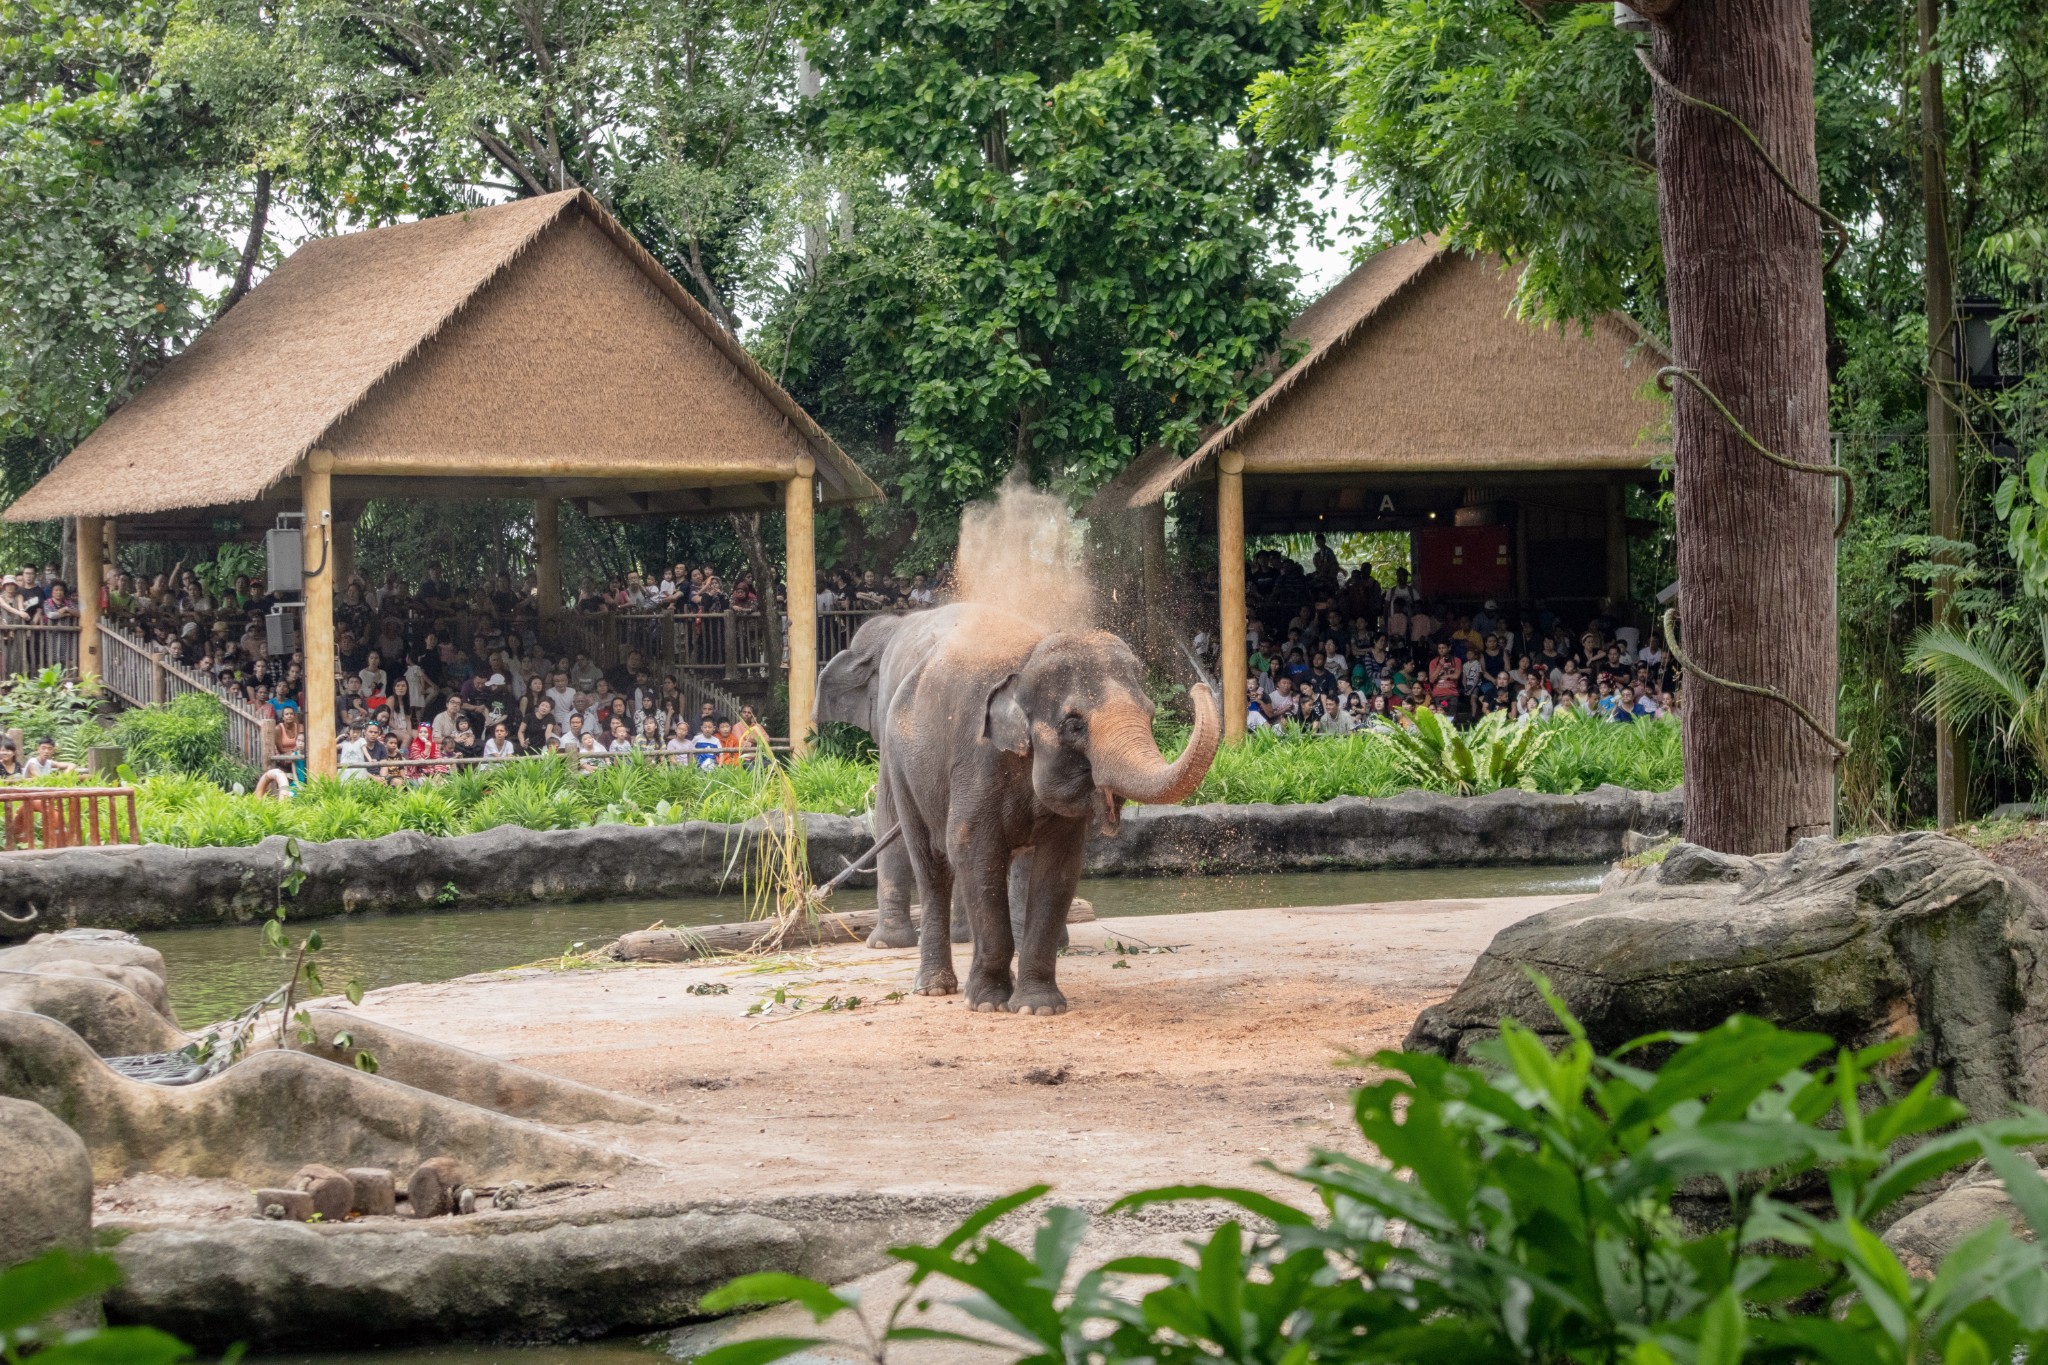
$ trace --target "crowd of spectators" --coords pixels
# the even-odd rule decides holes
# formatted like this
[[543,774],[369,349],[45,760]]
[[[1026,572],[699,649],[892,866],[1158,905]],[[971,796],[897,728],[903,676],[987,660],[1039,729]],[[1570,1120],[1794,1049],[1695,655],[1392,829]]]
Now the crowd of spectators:
[[1345,575],[1323,537],[1317,536],[1314,561],[1308,569],[1276,551],[1260,551],[1247,565],[1247,670],[1244,699],[1249,730],[1337,735],[1404,724],[1404,711],[1427,706],[1464,725],[1495,713],[1539,719],[1574,711],[1617,723],[1678,717],[1681,705],[1681,681],[1657,633],[1644,634],[1603,609],[1575,621],[1542,604],[1510,611],[1491,599],[1470,610],[1426,599],[1412,586],[1407,570],[1396,570],[1392,587],[1382,586],[1363,563]]

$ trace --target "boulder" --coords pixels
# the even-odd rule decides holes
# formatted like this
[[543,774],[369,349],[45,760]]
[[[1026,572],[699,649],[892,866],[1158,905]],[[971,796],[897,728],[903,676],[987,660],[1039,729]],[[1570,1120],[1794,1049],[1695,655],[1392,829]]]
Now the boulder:
[[[108,981],[128,989],[175,1026],[164,978],[138,966],[88,961],[76,958],[61,958],[42,963],[28,970],[32,975],[74,977]],[[0,971],[9,971],[0,963]]]
[[454,1155],[480,1180],[592,1179],[624,1169],[629,1157],[533,1124],[293,1051],[263,1051],[198,1084],[165,1088],[134,1081],[113,1072],[69,1028],[41,1015],[0,1008],[0,1094],[38,1102],[63,1118],[85,1142],[97,1178],[110,1181],[141,1172],[234,1179],[253,1185],[286,1185],[312,1155],[337,1165],[410,1169],[429,1156]]
[[[577,1124],[599,1121],[634,1123],[671,1117],[663,1111],[640,1101],[433,1040],[338,1009],[313,1007],[306,1012],[315,1040],[305,1044],[294,1031],[286,1043],[297,1050],[350,1066],[358,1050],[373,1054],[378,1076],[502,1114],[548,1123]],[[345,1045],[336,1045],[340,1036],[349,1039]]]
[[99,1056],[128,1056],[171,1051],[185,1046],[189,1039],[159,1011],[123,984],[100,978],[0,969],[0,1010],[25,1011],[44,1015],[76,1033]]
[[[0,1097],[0,1201],[4,1201],[4,1216],[0,1216],[0,1269],[8,1268],[58,1247],[85,1252],[91,1245],[93,1174],[86,1147],[77,1134],[42,1106],[22,1100]],[[56,1321],[62,1327],[86,1326],[98,1318],[97,1300],[68,1308]]]
[[[1946,1256],[1961,1242],[1990,1224],[2004,1222],[2014,1234],[2031,1239],[2031,1230],[1999,1178],[1981,1161],[1930,1202],[1898,1219],[1882,1237],[1911,1275],[1931,1279]],[[2034,1158],[2019,1152],[2020,1158],[2032,1166]]]
[[49,961],[68,959],[113,965],[140,967],[162,980],[167,980],[166,962],[159,951],[143,944],[131,934],[113,929],[85,928],[38,934],[25,943],[0,950],[0,968],[30,970]]
[[1904,1084],[1938,1066],[1952,1092],[1980,1119],[2004,1115],[2015,1103],[2048,1104],[2048,908],[2035,889],[1953,838],[1923,832],[1842,842],[1808,838],[1785,854],[1747,859],[1681,843],[1644,876],[1590,898],[1531,916],[1500,932],[1449,1000],[1422,1012],[1405,1046],[1462,1059],[1507,1016],[1559,1039],[1562,1031],[1527,976],[1540,971],[1603,1051],[1658,1029],[1704,1030],[1739,1012],[1860,1046],[1908,1035],[1918,1040],[1895,1064]]

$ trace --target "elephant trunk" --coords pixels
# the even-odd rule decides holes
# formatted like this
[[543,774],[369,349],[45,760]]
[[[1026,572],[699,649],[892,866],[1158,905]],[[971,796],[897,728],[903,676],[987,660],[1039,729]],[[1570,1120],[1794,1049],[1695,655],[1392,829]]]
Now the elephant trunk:
[[1189,691],[1195,715],[1194,731],[1184,752],[1170,764],[1162,757],[1153,738],[1149,718],[1137,704],[1120,706],[1099,715],[1091,724],[1091,765],[1097,786],[1130,800],[1145,804],[1176,804],[1192,794],[1208,771],[1220,742],[1221,724],[1217,703],[1206,685],[1197,685]]

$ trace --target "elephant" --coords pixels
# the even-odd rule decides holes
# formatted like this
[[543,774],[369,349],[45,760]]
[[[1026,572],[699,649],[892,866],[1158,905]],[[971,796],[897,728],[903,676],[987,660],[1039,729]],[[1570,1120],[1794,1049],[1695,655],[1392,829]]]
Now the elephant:
[[971,922],[973,950],[964,994],[970,1009],[1051,1015],[1067,1009],[1055,979],[1057,950],[1079,877],[1087,837],[1098,823],[1113,835],[1125,801],[1170,805],[1186,798],[1204,778],[1220,740],[1220,711],[1208,685],[1191,688],[1195,728],[1185,752],[1169,763],[1151,736],[1154,706],[1144,690],[1142,664],[1121,638],[1102,630],[1052,630],[993,607],[961,603],[868,622],[821,674],[814,717],[859,725],[875,736],[881,756],[875,819],[878,833],[900,824],[902,838],[878,857],[881,915],[870,946],[909,946],[908,890],[913,880],[924,906],[915,992],[942,996],[961,990],[953,965],[952,928],[956,914]]

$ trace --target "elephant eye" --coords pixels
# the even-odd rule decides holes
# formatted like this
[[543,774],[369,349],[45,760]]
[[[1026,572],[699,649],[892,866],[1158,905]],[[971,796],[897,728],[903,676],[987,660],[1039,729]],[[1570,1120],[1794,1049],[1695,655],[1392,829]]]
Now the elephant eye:
[[1063,728],[1068,734],[1081,734],[1085,729],[1085,721],[1078,713],[1069,713],[1062,722]]

